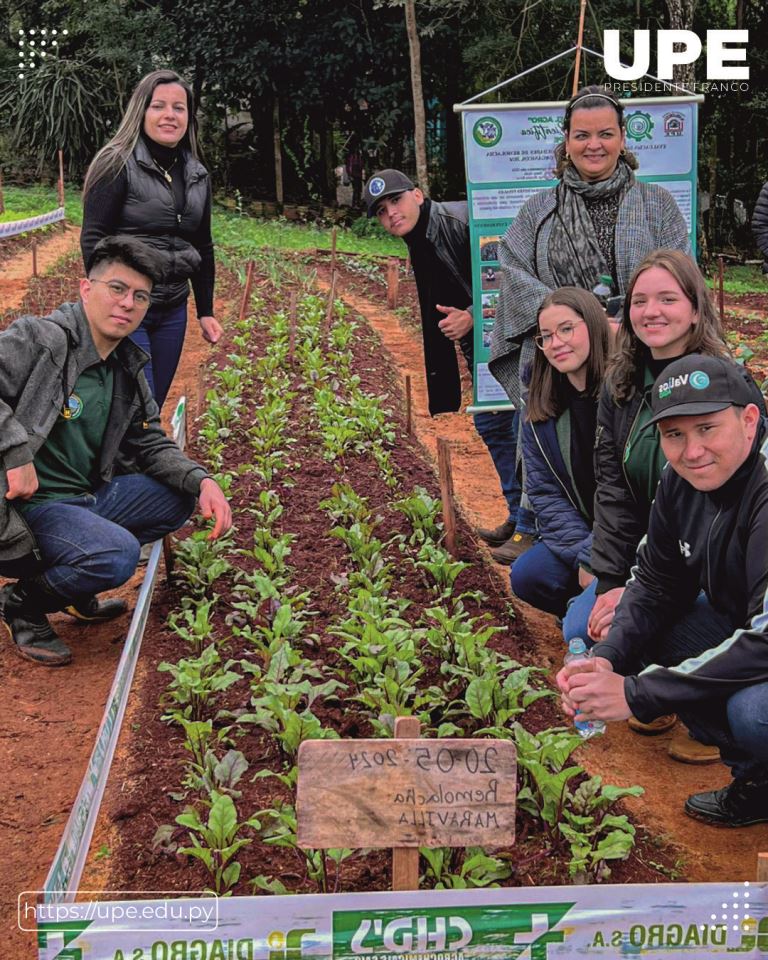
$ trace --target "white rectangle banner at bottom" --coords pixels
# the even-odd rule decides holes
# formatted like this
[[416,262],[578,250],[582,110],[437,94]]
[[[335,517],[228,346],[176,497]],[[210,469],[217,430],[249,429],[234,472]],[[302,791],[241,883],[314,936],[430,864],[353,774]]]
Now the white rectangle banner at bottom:
[[[211,899],[108,901],[42,905],[68,914],[38,919],[39,960],[343,960],[551,960],[568,957],[612,958],[643,957],[672,960],[732,955],[757,960],[768,958],[768,883],[732,883],[535,887],[432,892],[240,897],[218,899],[215,928],[211,929]],[[166,933],[151,932],[160,914],[166,919]]]

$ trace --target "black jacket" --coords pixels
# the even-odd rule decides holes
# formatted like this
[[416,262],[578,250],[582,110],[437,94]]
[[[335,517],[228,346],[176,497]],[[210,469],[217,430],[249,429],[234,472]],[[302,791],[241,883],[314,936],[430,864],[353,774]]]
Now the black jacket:
[[[436,326],[433,301],[444,303],[446,298],[430,286],[430,278],[418,267],[417,258],[413,256],[414,271],[419,292],[424,346],[426,379],[430,414],[459,410],[461,402],[461,386],[454,345]],[[438,202],[430,200],[425,235],[426,242],[465,295],[464,303],[450,303],[455,307],[472,310],[472,280],[468,209],[466,202]],[[458,342],[472,374],[473,368],[473,335],[472,330]],[[412,250],[412,234],[403,239]],[[429,290],[429,295],[425,297],[425,290]]]
[[[612,588],[624,586],[634,563],[638,545],[647,531],[651,502],[644,491],[633,490],[625,468],[627,445],[635,420],[640,412],[646,391],[642,384],[645,371],[642,367],[638,372],[634,393],[624,405],[616,405],[607,386],[602,390],[599,404],[595,448],[595,473],[597,484],[594,506],[594,525],[590,568],[598,580],[597,593],[601,594]],[[765,414],[765,401],[757,385],[748,377],[754,393],[754,402]]]
[[[616,672],[625,675],[625,696],[634,715],[643,722],[691,703],[726,698],[741,688],[768,680],[768,465],[768,434],[762,424],[749,457],[725,485],[707,494],[696,490],[669,467],[664,470],[650,516],[648,534],[638,552],[637,561],[606,640],[599,644],[599,654],[610,660]],[[631,675],[643,661],[646,644],[663,637],[664,630],[704,590],[712,606],[730,621],[732,632],[711,649],[674,667],[649,666],[638,676]]]
[[755,240],[763,255],[766,262],[763,266],[763,271],[768,273],[768,182],[763,185],[754,209],[751,225]]
[[210,237],[210,187],[208,174],[204,166],[187,152],[183,151],[184,204],[182,210],[177,211],[173,190],[153,161],[147,146],[140,137],[119,176],[109,183],[97,182],[85,198],[81,247],[86,269],[97,241],[110,234],[130,234],[147,243],[161,255],[163,280],[153,288],[153,301],[168,306],[182,303],[188,295],[190,277],[194,283],[198,312],[202,315],[212,314],[213,266],[213,246]]

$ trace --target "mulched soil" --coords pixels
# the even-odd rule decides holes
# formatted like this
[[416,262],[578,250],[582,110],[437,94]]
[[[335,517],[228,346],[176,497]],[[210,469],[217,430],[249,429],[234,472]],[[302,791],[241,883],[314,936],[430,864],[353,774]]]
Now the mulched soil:
[[[189,755],[183,750],[179,728],[163,722],[158,704],[169,677],[155,671],[155,664],[184,656],[183,643],[165,624],[168,612],[179,607],[184,592],[177,582],[157,589],[144,640],[142,681],[131,708],[103,807],[99,838],[111,853],[97,868],[103,887],[115,890],[192,890],[207,887],[210,878],[202,865],[178,853],[173,847],[189,845],[185,829],[174,827],[171,844],[154,850],[151,842],[159,826],[171,824],[191,798],[181,796],[182,765]],[[332,649],[339,641],[325,631],[347,606],[334,586],[349,567],[343,543],[328,536],[330,521],[317,507],[341,476],[308,437],[306,401],[300,393],[294,402],[292,435],[300,440],[291,450],[292,467],[285,476],[292,485],[273,484],[286,508],[279,529],[296,536],[290,558],[297,585],[311,591],[312,631],[319,637],[312,656],[328,667],[339,663]],[[354,342],[354,368],[363,389],[384,396],[392,411],[398,437],[392,455],[404,492],[419,484],[438,497],[435,472],[417,443],[405,435],[402,400],[395,386],[398,380],[375,335],[362,325]],[[469,528],[459,519],[461,558],[472,565],[458,577],[456,591],[482,591],[486,598],[481,605],[468,600],[470,614],[489,613],[495,623],[507,625],[509,631],[492,645],[524,663],[535,660],[535,646],[522,621],[515,618],[507,595],[474,547]],[[529,816],[518,813],[516,847],[501,850],[515,868],[509,885],[568,883],[567,858],[552,856],[553,846]],[[250,728],[235,744],[249,758],[250,770],[237,786],[243,794],[236,802],[241,819],[290,796],[274,778],[251,780],[258,769],[282,770],[284,762],[272,737]],[[254,832],[245,831],[253,842],[239,854],[243,869],[235,894],[250,894],[249,879],[260,874],[280,878],[291,891],[310,892],[317,889],[307,876],[302,853],[263,843]],[[403,517],[386,505],[392,498],[372,461],[364,457],[346,460],[343,478],[366,496],[382,520],[376,534],[382,539],[409,531]],[[369,890],[386,888],[390,881],[387,851],[375,851],[346,860],[330,889]],[[639,845],[627,861],[612,866],[614,882],[661,882],[669,878],[649,865],[650,860],[670,867],[674,860],[674,851],[660,851],[656,842],[641,830]],[[364,737],[372,733],[366,714],[348,700],[342,704],[331,701],[313,707],[314,714],[345,737]],[[388,557],[401,568],[392,591],[413,601],[409,616],[434,603],[434,596],[392,549]],[[253,521],[242,509],[252,503],[260,487],[246,475],[237,483],[234,504],[240,545],[249,544]],[[526,725],[535,730],[563,723],[553,701],[539,701],[526,713]],[[220,639],[230,635],[224,618],[232,603],[231,584],[219,581],[215,588],[223,596],[215,620],[215,633]],[[249,695],[247,680],[237,682],[218,703],[219,707],[245,706]],[[239,432],[229,441],[228,466],[241,464],[248,440]],[[218,289],[227,300],[237,303],[238,290],[231,276],[223,275]],[[251,655],[231,636],[222,654],[236,660]],[[262,328],[250,337],[256,355],[263,353],[266,335]],[[224,342],[209,367],[223,366],[230,347]],[[426,682],[437,677],[438,663],[428,663]],[[203,459],[193,440],[191,456]],[[261,286],[262,295],[269,297],[268,287]]]

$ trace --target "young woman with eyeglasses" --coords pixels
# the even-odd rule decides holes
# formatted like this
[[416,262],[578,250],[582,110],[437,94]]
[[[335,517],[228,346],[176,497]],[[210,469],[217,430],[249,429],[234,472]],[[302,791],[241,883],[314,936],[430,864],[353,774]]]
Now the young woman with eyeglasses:
[[591,293],[575,287],[564,287],[547,296],[539,309],[535,342],[537,348],[532,365],[522,425],[523,454],[527,473],[529,493],[537,520],[538,541],[511,566],[511,586],[516,596],[539,609],[563,617],[568,602],[590,581],[589,561],[595,485],[593,453],[598,401],[610,344],[609,322],[599,301]]
[[132,339],[151,356],[144,370],[158,405],[162,406],[172,382],[183,347],[187,318],[187,301],[191,281],[203,337],[215,344],[223,330],[213,315],[214,259],[211,231],[211,192],[209,174],[200,161],[196,145],[194,100],[191,88],[177,73],[169,70],[157,70],[144,77],[135,88],[117,132],[95,157],[87,173],[83,193],[84,212],[81,247],[87,271],[96,242],[108,235],[131,234],[151,245],[162,262],[163,280],[152,290],[152,305]]
[[[599,402],[595,452],[596,486],[592,551],[589,562],[595,578],[570,605],[563,623],[565,640],[577,635],[597,641],[606,637],[633,566],[639,542],[646,533],[651,506],[665,461],[656,429],[644,429],[651,416],[650,392],[655,380],[671,361],[692,353],[725,357],[729,356],[718,317],[700,271],[688,256],[675,250],[659,249],[646,257],[633,274],[628,287],[621,324]],[[683,727],[672,741],[669,752],[673,758],[692,763],[715,762],[719,756],[716,750],[693,742]],[[638,732],[659,733],[673,726],[675,717],[661,717],[651,725],[629,721]],[[764,411],[764,400],[755,385],[755,403]]]

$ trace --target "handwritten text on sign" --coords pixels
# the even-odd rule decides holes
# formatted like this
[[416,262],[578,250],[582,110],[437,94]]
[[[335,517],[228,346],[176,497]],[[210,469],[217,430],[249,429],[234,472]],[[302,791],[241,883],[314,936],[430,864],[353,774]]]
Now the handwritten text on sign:
[[516,760],[514,744],[506,741],[472,739],[412,740],[371,739],[367,740],[305,741],[300,748],[297,802],[299,846],[314,848],[332,848],[507,845],[514,840],[516,781]]

